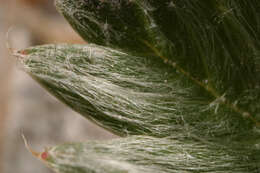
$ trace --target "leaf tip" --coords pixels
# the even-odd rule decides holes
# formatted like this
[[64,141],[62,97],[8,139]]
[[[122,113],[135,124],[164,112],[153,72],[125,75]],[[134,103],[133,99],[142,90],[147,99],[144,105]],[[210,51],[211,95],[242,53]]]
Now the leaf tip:
[[48,150],[45,151],[40,154],[40,158],[43,160],[47,160],[49,156],[49,153],[46,151]]
[[18,61],[19,60],[23,60],[27,57],[26,56],[30,55],[29,54],[28,50],[24,49],[25,50],[14,50],[12,51],[12,55],[16,57]]

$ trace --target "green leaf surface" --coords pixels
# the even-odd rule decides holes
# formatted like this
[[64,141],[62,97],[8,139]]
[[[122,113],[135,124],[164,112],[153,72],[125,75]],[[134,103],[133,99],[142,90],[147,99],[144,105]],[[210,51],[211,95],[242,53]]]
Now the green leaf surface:
[[179,131],[187,131],[187,133],[193,131],[198,135],[211,137],[232,135],[234,137],[253,133],[255,125],[249,118],[245,118],[240,114],[229,108],[224,101],[226,99],[224,95],[218,99],[201,92],[201,87],[192,81],[188,80],[186,76],[176,72],[171,66],[168,66],[155,57],[144,58],[130,55],[105,47],[90,44],[88,45],[48,45],[35,47],[26,50],[28,54],[21,59],[25,69],[30,74],[47,89],[57,97],[78,112],[97,123],[101,126],[119,135],[150,135],[162,137],[169,136],[174,132]]
[[85,40],[95,44],[79,45],[69,45],[65,44],[37,46],[16,53],[28,73],[52,94],[73,109],[102,127],[118,135],[126,138],[105,142],[93,142],[63,145],[51,148],[46,163],[59,173],[118,172],[229,172],[235,173],[259,172],[260,112],[259,102],[260,98],[260,16],[259,12],[260,1],[254,0],[249,1],[239,0],[193,0],[86,0],[56,0],[56,6],[72,26]]
[[178,64],[198,78],[221,83],[222,91],[228,90],[230,86],[239,94],[245,89],[249,87],[255,87],[257,84],[255,78],[259,78],[259,67],[255,67],[255,59],[259,65],[260,27],[260,19],[259,15],[260,2],[256,0],[247,1],[243,0],[230,0],[226,1],[212,0],[181,0],[106,0],[102,1],[98,0],[56,0],[56,5],[58,9],[65,17],[72,26],[86,41],[115,48],[119,48],[134,54],[144,55],[158,53],[165,57],[166,61],[172,61]]
[[57,172],[66,173],[105,173],[149,173],[154,172],[159,173],[163,173],[167,172],[172,173],[206,172],[223,173],[255,173],[259,172],[259,150],[232,150],[228,148],[208,143],[208,144],[201,142],[187,139],[159,138],[140,136],[131,137],[104,142],[89,142],[81,143],[65,144],[55,147],[49,148],[47,152],[48,156],[45,161],[48,166],[52,168]]

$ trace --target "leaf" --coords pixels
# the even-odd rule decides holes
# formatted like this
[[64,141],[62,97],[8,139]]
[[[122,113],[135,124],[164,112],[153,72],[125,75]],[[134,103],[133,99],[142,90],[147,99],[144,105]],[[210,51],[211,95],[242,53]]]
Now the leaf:
[[[35,47],[26,50],[28,55],[23,55],[22,62],[24,64],[25,70],[54,95],[78,112],[102,126],[120,135],[140,134],[144,134],[160,136],[167,136],[172,130],[181,128],[178,126],[171,126],[184,121],[181,108],[182,102],[189,102],[188,94],[191,89],[185,86],[185,82],[182,84],[179,78],[171,67],[166,66],[156,58],[145,58],[133,56],[105,47],[89,44],[87,45],[48,45]],[[189,111],[197,108],[189,104]],[[180,106],[180,110],[176,109]]]
[[147,54],[149,50],[142,40],[140,38],[151,41],[152,37],[146,30],[150,23],[149,18],[143,14],[143,10],[140,6],[136,1],[125,1],[127,0],[120,1],[116,0],[112,1],[100,1],[96,0],[92,1],[84,1],[62,0],[56,0],[55,4],[57,8],[66,18],[70,23],[75,30],[86,40],[96,44],[105,45],[113,47],[120,47],[127,50],[139,53],[143,53]]
[[255,152],[259,153],[259,151],[249,150],[246,153],[244,150],[236,151],[213,144],[206,144],[199,141],[196,141],[185,139],[158,138],[141,136],[135,136],[131,137],[104,142],[96,141],[81,143],[65,144],[55,147],[49,148],[47,152],[48,156],[45,162],[49,167],[53,168],[57,172],[72,173],[87,173],[91,172],[96,173],[101,173],[105,172],[110,173],[135,173],[139,172],[146,173],[154,172],[159,173],[166,173],[164,172],[175,173],[201,172],[228,173],[240,172],[247,173],[257,173],[259,170],[259,157],[255,157]]
[[[206,95],[200,95],[200,86],[198,86],[191,81],[187,80],[185,75],[178,74],[171,66],[168,66],[155,57],[144,58],[130,55],[105,47],[90,44],[88,45],[48,45],[35,47],[26,50],[27,55],[23,55],[22,62],[27,72],[55,96],[64,102],[73,109],[105,128],[119,135],[151,135],[160,137],[169,136],[174,132],[179,131],[187,134],[193,131],[197,136],[210,137],[218,136],[223,137],[230,135],[234,138],[242,135],[248,138],[248,133],[254,133],[254,125],[249,119],[245,120],[239,113],[229,109],[224,96],[216,99]],[[215,107],[219,107],[218,111]]]
[[259,63],[260,30],[259,25],[260,19],[258,11],[260,4],[257,0],[248,1],[240,0],[220,1],[215,0],[211,1],[195,0],[196,1],[185,0],[181,1],[171,0],[112,0],[108,1],[92,0],[79,1],[71,0],[56,0],[56,5],[58,9],[65,17],[72,26],[86,41],[115,48],[119,48],[132,53],[145,54],[145,55],[155,53],[154,49],[167,60],[176,63],[199,79],[205,79],[214,84],[218,82],[221,92],[225,92],[231,85],[238,95],[245,89],[251,86],[251,88],[257,85],[255,78],[260,78],[255,65],[256,58]]

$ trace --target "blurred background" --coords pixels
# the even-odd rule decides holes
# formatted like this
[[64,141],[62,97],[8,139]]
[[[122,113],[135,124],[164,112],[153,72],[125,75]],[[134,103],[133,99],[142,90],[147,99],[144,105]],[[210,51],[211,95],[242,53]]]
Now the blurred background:
[[8,45],[14,49],[21,49],[29,46],[42,44],[55,43],[72,43],[85,44],[85,42],[74,32],[66,21],[55,10],[53,0],[0,0],[0,173],[50,173],[52,172],[26,150],[21,134],[25,135],[31,147],[37,151],[42,151],[46,147],[56,145],[67,142],[71,142],[93,140],[103,140],[115,138],[115,136],[91,123],[65,106],[50,95],[28,76],[23,71],[19,70],[19,66],[16,62],[14,57],[11,56],[7,46]]

